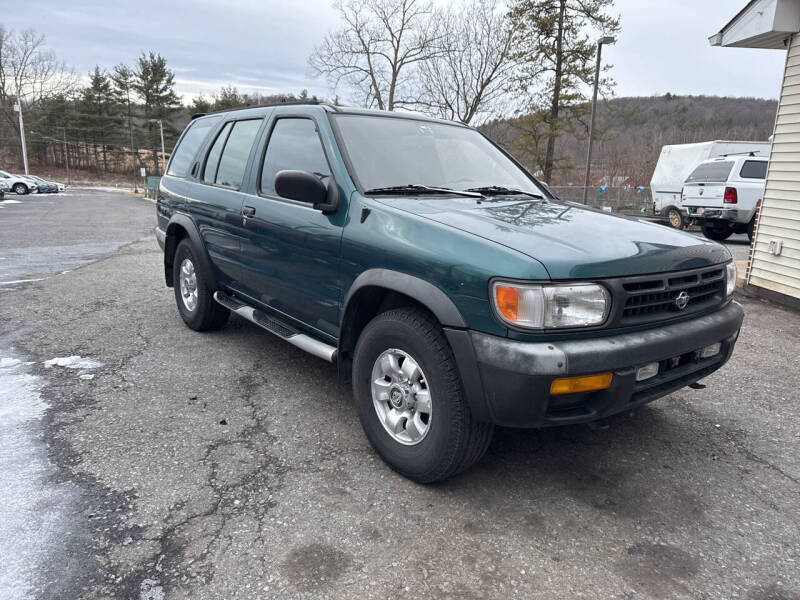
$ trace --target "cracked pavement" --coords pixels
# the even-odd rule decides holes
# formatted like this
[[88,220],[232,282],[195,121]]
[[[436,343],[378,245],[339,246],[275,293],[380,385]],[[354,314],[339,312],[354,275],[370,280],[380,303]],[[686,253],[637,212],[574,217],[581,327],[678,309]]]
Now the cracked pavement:
[[[47,407],[36,434],[51,469],[45,484],[72,489],[68,505],[59,508],[63,525],[57,543],[46,542],[47,557],[29,566],[27,598],[89,599],[346,598],[643,598],[798,599],[800,593],[800,315],[767,302],[742,298],[747,316],[734,357],[724,369],[705,380],[706,390],[683,390],[599,428],[580,426],[535,431],[499,429],[485,458],[475,468],[445,483],[421,487],[396,475],[372,452],[361,431],[348,386],[337,382],[336,369],[234,316],[222,331],[201,334],[185,328],[175,308],[173,292],[164,286],[161,253],[150,234],[156,213],[152,203],[123,194],[73,191],[72,198],[33,196],[0,211],[0,256],[51,255],[56,244],[87,258],[64,275],[57,267],[13,277],[46,279],[0,287],[0,354],[37,362],[24,368],[41,381],[40,394]],[[93,379],[80,379],[73,369],[42,367],[43,360],[79,354],[102,362]],[[34,539],[49,539],[35,526],[24,533]]]

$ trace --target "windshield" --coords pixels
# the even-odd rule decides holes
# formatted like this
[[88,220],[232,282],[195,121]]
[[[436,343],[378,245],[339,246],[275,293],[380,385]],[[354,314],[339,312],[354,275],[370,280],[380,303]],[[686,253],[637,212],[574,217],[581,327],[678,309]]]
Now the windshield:
[[333,116],[357,179],[365,190],[413,184],[462,190],[490,186],[500,186],[539,194],[543,191],[537,187],[526,174],[477,131],[464,127],[428,121],[396,117],[338,114]]

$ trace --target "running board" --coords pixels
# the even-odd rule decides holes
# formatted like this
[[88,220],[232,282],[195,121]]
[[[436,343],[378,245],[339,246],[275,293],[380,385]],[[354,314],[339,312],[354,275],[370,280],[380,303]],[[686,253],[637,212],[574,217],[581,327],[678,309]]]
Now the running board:
[[216,290],[213,297],[215,301],[249,321],[274,334],[293,345],[313,355],[330,362],[336,362],[337,349],[298,331],[286,323],[271,316],[260,310],[246,304],[237,298]]

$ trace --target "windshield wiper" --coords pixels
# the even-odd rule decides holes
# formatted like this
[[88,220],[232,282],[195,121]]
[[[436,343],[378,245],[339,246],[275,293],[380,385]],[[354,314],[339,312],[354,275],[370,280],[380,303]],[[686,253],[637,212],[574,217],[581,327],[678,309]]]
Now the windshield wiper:
[[487,195],[525,195],[533,198],[544,199],[544,196],[537,194],[513,188],[509,188],[504,186],[498,186],[494,185],[492,186],[488,186],[469,188],[464,191],[480,193]]
[[462,190],[440,187],[434,187],[418,184],[408,184],[404,185],[373,188],[365,191],[366,194],[381,194],[404,193],[412,193],[423,192],[442,194],[454,194],[468,197],[479,198],[483,198],[483,195],[476,190]]

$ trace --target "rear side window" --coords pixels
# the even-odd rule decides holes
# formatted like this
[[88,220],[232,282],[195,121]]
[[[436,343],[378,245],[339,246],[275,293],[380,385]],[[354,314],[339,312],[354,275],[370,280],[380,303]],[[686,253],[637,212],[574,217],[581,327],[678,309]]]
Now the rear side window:
[[[237,189],[241,187],[246,164],[257,133],[260,127],[262,119],[237,121],[233,124],[221,150],[221,154],[213,183],[220,185]],[[215,144],[219,143],[221,136]],[[214,152],[215,148],[210,151]]]
[[301,170],[316,174],[325,184],[331,173],[317,132],[315,123],[310,119],[304,118],[284,118],[277,121],[270,136],[264,160],[261,177],[261,193],[275,195],[274,180],[277,173],[282,170]]
[[221,117],[211,117],[209,118],[201,118],[189,124],[188,128],[181,139],[178,145],[173,151],[169,166],[167,173],[172,176],[183,177],[187,174],[193,159],[199,148],[210,131],[219,121]]
[[740,172],[740,177],[744,178],[759,179],[765,179],[767,168],[767,161],[745,161]]
[[700,164],[689,176],[685,182],[726,182],[733,166],[733,161],[716,161],[714,162]]
[[211,148],[207,157],[203,174],[203,181],[210,183],[214,183],[217,175],[217,171],[223,148],[233,125],[232,122],[226,124],[218,135],[216,140]]

